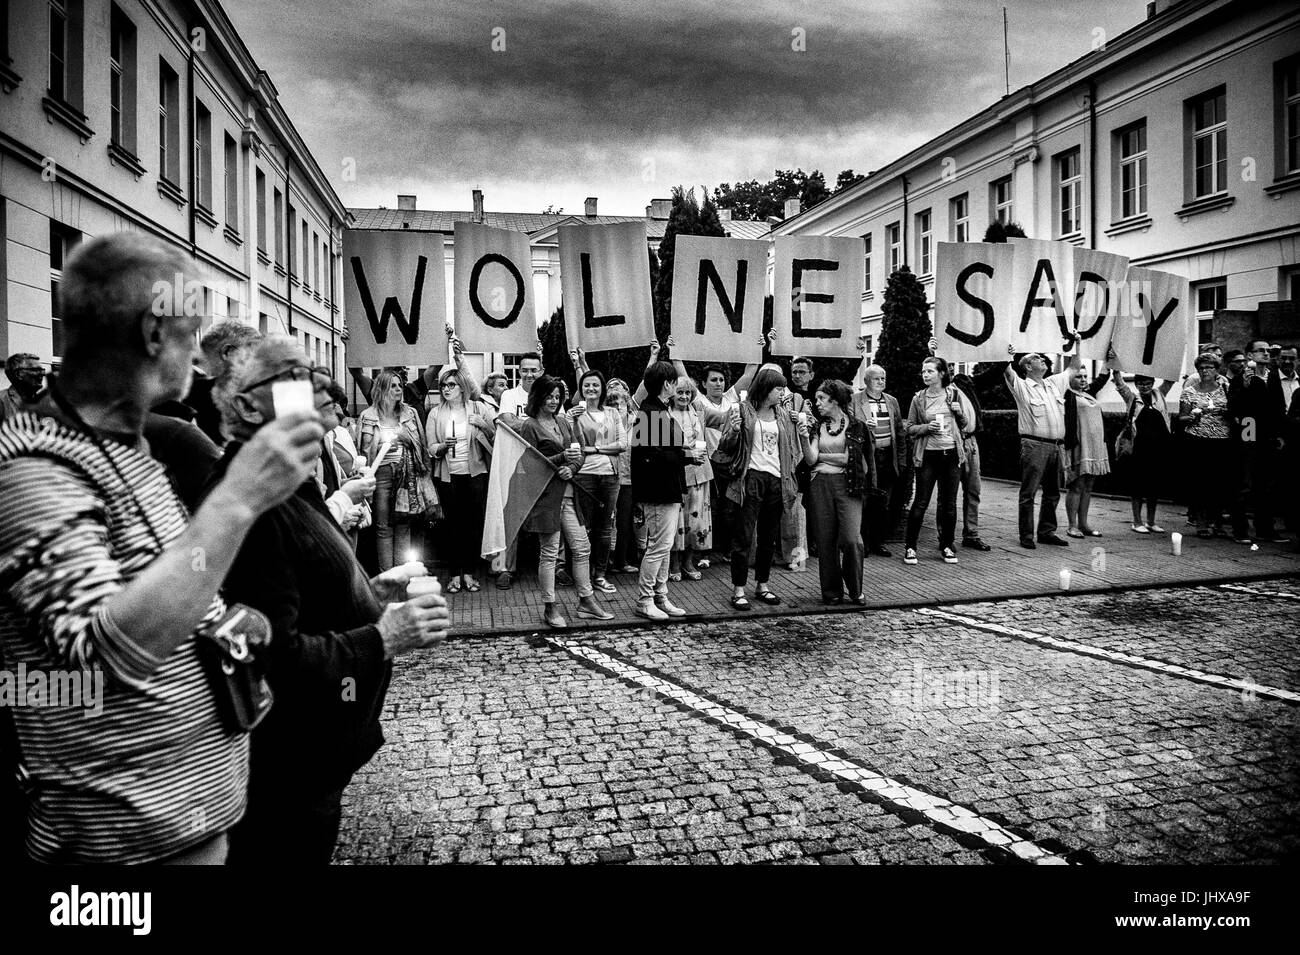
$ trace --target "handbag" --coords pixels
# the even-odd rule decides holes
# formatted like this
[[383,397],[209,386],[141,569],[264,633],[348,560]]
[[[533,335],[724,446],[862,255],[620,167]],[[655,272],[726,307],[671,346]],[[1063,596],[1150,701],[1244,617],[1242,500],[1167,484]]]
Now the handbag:
[[805,461],[801,459],[796,465],[795,472],[795,476],[798,492],[806,496],[810,494],[810,490],[812,471],[812,467]]
[[258,655],[270,645],[272,630],[265,614],[243,604],[229,605],[221,618],[204,622],[196,632],[198,653],[212,688],[217,710],[225,729],[232,733],[247,733],[254,729],[270,711],[274,697]]
[[1116,462],[1122,461],[1133,453],[1135,434],[1132,424],[1127,424],[1117,436],[1114,443],[1114,451]]

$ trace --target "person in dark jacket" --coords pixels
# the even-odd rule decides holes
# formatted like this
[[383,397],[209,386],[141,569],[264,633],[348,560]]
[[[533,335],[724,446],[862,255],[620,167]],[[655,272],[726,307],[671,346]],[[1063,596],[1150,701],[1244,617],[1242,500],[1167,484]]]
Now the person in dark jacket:
[[[685,493],[688,452],[683,431],[673,418],[668,404],[675,392],[678,372],[671,362],[654,360],[643,376],[644,399],[640,403],[631,434],[631,475],[633,500],[642,510],[647,538],[646,549],[640,569],[637,615],[657,622],[686,614],[668,598],[668,581],[671,552]],[[689,456],[694,463],[702,463],[702,457],[692,449]]]
[[1287,543],[1288,539],[1275,534],[1271,502],[1268,497],[1266,476],[1272,465],[1278,419],[1270,410],[1268,390],[1265,377],[1247,372],[1248,359],[1245,353],[1233,349],[1224,356],[1229,375],[1228,394],[1228,412],[1231,419],[1231,437],[1236,462],[1230,509],[1234,538],[1241,543],[1251,543],[1247,513],[1253,510],[1256,541]]
[[[395,655],[441,643],[449,628],[445,599],[428,593],[398,604],[413,573],[409,567],[396,567],[368,581],[346,537],[326,507],[314,477],[309,477],[292,497],[258,518],[225,580],[223,596],[258,609],[269,619],[273,632],[269,655],[263,662],[276,701],[252,734],[248,812],[232,830],[228,864],[260,865],[327,864],[332,856],[341,816],[341,795],[353,775],[384,744],[380,718]],[[249,438],[276,416],[270,385],[283,380],[313,380],[316,405],[327,430],[337,424],[327,377],[313,373],[305,355],[293,339],[276,337],[263,340],[245,366],[235,372],[228,392],[219,395],[225,427],[232,438],[211,479],[218,483]]]

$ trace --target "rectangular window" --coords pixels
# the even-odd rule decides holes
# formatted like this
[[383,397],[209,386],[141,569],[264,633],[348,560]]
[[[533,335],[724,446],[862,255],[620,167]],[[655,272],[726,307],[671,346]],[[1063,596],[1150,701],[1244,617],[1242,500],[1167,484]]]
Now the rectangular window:
[[283,196],[279,188],[273,188],[273,195],[274,227],[275,230],[274,247],[275,263],[283,268],[285,264],[284,249],[284,208]]
[[211,126],[211,114],[203,104],[195,99],[195,137],[193,155],[195,174],[195,198],[198,205],[211,212],[212,203]]
[[1221,88],[1191,101],[1192,125],[1192,140],[1193,198],[1199,199],[1226,192],[1227,162],[1226,91]]
[[178,75],[165,61],[160,59],[159,70],[159,175],[174,185],[180,182],[180,120]]
[[267,229],[267,212],[266,179],[265,174],[258,168],[255,173],[255,189],[257,237],[257,247],[264,255],[267,251],[266,233]]
[[1125,219],[1147,214],[1147,145],[1146,120],[1117,132],[1119,163],[1120,219]]
[[110,83],[111,141],[134,154],[136,147],[136,33],[134,25],[114,3],[110,15]]
[[916,214],[916,232],[918,275],[931,275],[933,264],[932,257],[933,243],[931,210],[926,210]]
[[1281,87],[1283,132],[1282,140],[1284,175],[1300,173],[1300,57],[1295,57],[1283,66]]
[[291,278],[296,278],[298,269],[296,232],[297,222],[296,214],[293,206],[289,203],[287,211],[288,272]]
[[269,324],[269,316],[265,313],[259,313],[258,324],[259,332],[264,336],[268,334]]
[[301,278],[305,288],[308,284],[311,278],[310,271],[310,259],[309,230],[307,221],[304,219],[301,226],[302,232],[300,251],[302,256],[301,269]]
[[1193,288],[1193,297],[1195,304],[1198,329],[1198,343],[1203,344],[1213,341],[1213,323],[1214,311],[1226,309],[1226,279],[1221,278],[1195,284]]
[[895,222],[886,227],[886,232],[888,251],[889,273],[891,274],[899,269],[902,263],[901,230],[900,223]]
[[1053,173],[1056,180],[1056,204],[1058,237],[1071,236],[1081,232],[1082,178],[1079,148],[1074,148],[1055,157]]
[[965,242],[970,241],[969,224],[969,194],[963,194],[950,200],[950,217],[952,242]]
[[67,3],[62,0],[49,0],[49,93],[54,99],[66,100],[68,85],[67,67],[69,31]]
[[990,183],[990,206],[993,211],[992,221],[999,221],[1005,225],[1014,221],[1012,178],[1008,176]]
[[81,238],[81,232],[52,220],[49,223],[49,254],[50,270],[52,355],[57,360],[62,358],[64,354],[63,324],[61,311],[60,290],[64,265],[68,257]]
[[321,288],[320,277],[320,265],[319,236],[313,231],[311,240],[312,262],[312,284],[314,289],[319,293]]
[[869,292],[872,290],[872,235],[869,233],[863,236],[864,244],[864,291]]
[[226,225],[238,233],[239,229],[239,155],[237,143],[229,133],[224,133],[225,189],[225,215]]

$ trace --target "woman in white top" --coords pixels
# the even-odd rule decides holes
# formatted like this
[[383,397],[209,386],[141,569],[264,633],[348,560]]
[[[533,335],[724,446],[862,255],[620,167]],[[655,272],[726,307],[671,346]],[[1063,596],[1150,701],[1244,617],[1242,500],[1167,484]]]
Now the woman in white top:
[[939,491],[937,510],[938,536],[942,559],[947,563],[958,563],[954,546],[957,492],[960,485],[959,469],[965,458],[964,442],[959,437],[974,412],[961,391],[950,384],[948,365],[942,358],[931,357],[923,360],[921,374],[926,387],[916,393],[910,405],[907,429],[913,440],[913,464],[917,471],[914,499],[907,521],[904,564],[916,565],[920,529],[937,483]]
[[685,435],[686,443],[698,453],[701,463],[686,462],[686,491],[670,558],[669,581],[680,581],[684,575],[689,580],[699,581],[703,576],[695,564],[695,554],[707,554],[712,546],[712,514],[710,496],[710,485],[713,475],[706,449],[705,426],[697,409],[698,389],[691,377],[683,375],[678,378],[670,413]]
[[616,593],[617,589],[607,579],[620,488],[617,461],[626,456],[628,445],[627,429],[621,408],[617,405],[607,407],[607,386],[603,373],[588,369],[579,378],[577,390],[579,401],[569,412],[579,438],[585,457],[573,483],[588,493],[584,515],[592,552],[590,560],[593,588],[608,594]]

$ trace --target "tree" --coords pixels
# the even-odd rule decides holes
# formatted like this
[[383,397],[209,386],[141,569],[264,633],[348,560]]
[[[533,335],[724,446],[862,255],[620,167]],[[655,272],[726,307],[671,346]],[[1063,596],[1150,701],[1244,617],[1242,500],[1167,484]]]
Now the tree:
[[920,372],[921,363],[929,354],[928,342],[932,335],[932,324],[928,314],[929,308],[923,288],[908,266],[904,265],[889,276],[882,306],[882,326],[875,361],[885,369],[893,392],[905,407],[914,392],[922,387]]
[[557,208],[552,204],[549,204],[546,209],[542,210],[542,215],[559,214],[563,214],[563,207]]
[[730,209],[734,219],[761,221],[771,217],[784,218],[784,204],[787,199],[796,198],[800,200],[801,212],[830,197],[832,193],[827,187],[823,174],[818,169],[805,174],[801,169],[787,170],[776,169],[772,179],[766,182],[751,180],[747,182],[723,183],[715,188],[712,199],[718,208]]
[[1004,243],[1011,237],[1027,237],[1023,229],[1017,222],[1004,223],[1000,220],[994,220],[987,228],[983,238],[986,243]]
[[837,178],[835,189],[833,194],[837,194],[847,188],[868,178],[865,174],[857,174],[851,169],[847,169],[840,172]]
[[658,269],[652,286],[656,336],[661,343],[671,334],[671,307],[676,239],[677,235],[704,235],[724,237],[725,233],[712,202],[706,199],[705,207],[708,211],[708,222],[695,196],[694,190],[677,186],[672,189],[672,208],[658,252]]

